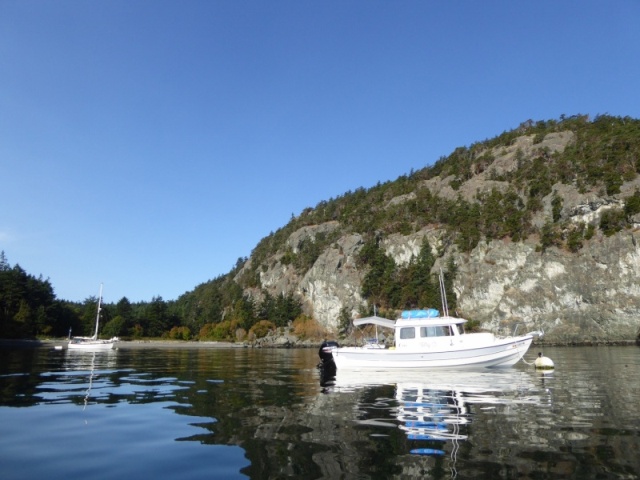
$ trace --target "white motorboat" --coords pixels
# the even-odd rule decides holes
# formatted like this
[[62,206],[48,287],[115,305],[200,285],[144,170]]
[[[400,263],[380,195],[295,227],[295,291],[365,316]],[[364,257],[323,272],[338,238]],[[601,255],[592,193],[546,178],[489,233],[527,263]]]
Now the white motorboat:
[[520,336],[500,337],[490,333],[464,333],[465,319],[449,316],[441,273],[440,282],[444,316],[436,309],[404,311],[396,321],[376,316],[358,319],[353,322],[355,326],[372,325],[393,329],[395,333],[395,345],[388,348],[382,343],[369,343],[360,347],[327,347],[337,368],[343,369],[454,368],[490,367],[508,367],[517,363],[528,350],[535,336],[542,336],[543,332],[531,332]]
[[101,306],[102,290],[103,286],[101,283],[99,292],[95,331],[93,337],[71,337],[68,344],[68,348],[74,350],[85,350],[89,351],[102,350],[109,350],[115,348],[115,344],[118,340],[118,338],[114,337],[108,340],[98,338],[99,325]]

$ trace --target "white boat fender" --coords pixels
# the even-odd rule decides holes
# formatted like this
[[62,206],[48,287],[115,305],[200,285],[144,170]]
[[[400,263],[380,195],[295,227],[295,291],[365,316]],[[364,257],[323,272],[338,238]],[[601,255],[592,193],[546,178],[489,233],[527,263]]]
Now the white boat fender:
[[534,362],[534,365],[536,369],[553,369],[554,367],[554,362],[549,358],[545,356],[540,352],[539,352],[537,357]]

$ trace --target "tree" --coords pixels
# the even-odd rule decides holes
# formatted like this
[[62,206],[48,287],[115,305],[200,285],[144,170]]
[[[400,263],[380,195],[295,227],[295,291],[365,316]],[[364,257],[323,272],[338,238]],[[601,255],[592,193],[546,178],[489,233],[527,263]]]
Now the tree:
[[10,266],[3,251],[0,255],[0,336],[7,338],[33,337],[41,333],[48,334],[51,330],[49,325],[50,319],[50,313],[53,309],[55,304],[55,296],[51,285],[48,280],[44,280],[28,274],[17,264],[13,267]]
[[1,251],[0,252],[0,272],[7,271],[11,268],[6,257],[4,250],[3,250]]
[[92,336],[95,332],[95,326],[97,314],[97,305],[98,301],[97,297],[91,296],[86,298],[83,304],[81,316],[81,332],[73,332],[74,335],[81,336]]
[[239,327],[248,330],[257,320],[254,315],[255,305],[254,301],[249,297],[245,296],[236,301],[233,307],[233,316],[238,322]]
[[118,321],[117,326],[118,333],[108,333],[105,328],[105,335],[110,336],[124,336],[134,325],[134,309],[127,297],[122,297],[118,302],[115,307],[113,318],[114,321],[118,316],[121,320]]
[[109,338],[123,336],[126,332],[126,321],[123,316],[117,315],[106,323],[102,329],[103,335]]
[[153,337],[160,337],[166,332],[170,330],[170,325],[169,318],[167,314],[167,306],[160,295],[152,298],[152,302],[148,305],[146,315],[147,325],[145,329],[147,335]]
[[343,306],[340,312],[338,319],[338,333],[341,335],[346,336],[350,331],[352,327],[351,313],[348,307]]
[[275,298],[266,291],[263,294],[263,299],[258,310],[258,318],[268,320],[277,326],[282,327],[286,326],[288,322],[292,321],[302,313],[302,303],[290,292],[287,294],[282,293]]
[[368,264],[370,268],[365,275],[361,286],[362,296],[376,304],[388,306],[395,293],[394,288],[397,289],[397,284],[393,284],[396,266],[395,261],[384,253],[375,240],[373,240],[364,245],[359,255],[360,262]]
[[431,307],[437,304],[437,289],[434,285],[431,272],[435,262],[428,239],[424,237],[418,257],[398,275],[403,286],[403,297],[400,305],[393,305],[406,309],[427,307]]
[[563,205],[563,201],[561,197],[555,192],[551,201],[552,207],[552,217],[554,223],[559,221],[561,217],[561,213]]
[[26,301],[27,300],[21,300],[18,312],[14,315],[14,325],[15,331],[12,333],[17,337],[32,337],[35,333],[35,329],[33,325],[33,317],[31,309]]

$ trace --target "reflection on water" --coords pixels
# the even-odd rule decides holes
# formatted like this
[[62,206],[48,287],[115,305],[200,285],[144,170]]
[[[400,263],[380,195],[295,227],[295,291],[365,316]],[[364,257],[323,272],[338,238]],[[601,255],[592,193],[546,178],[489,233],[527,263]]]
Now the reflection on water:
[[66,479],[155,477],[166,478],[505,478],[640,478],[640,415],[636,404],[640,395],[640,348],[553,348],[544,352],[556,362],[556,371],[541,374],[523,364],[509,369],[472,372],[325,372],[317,369],[316,350],[202,349],[137,349],[94,352],[0,349],[0,475],[1,479],[47,477],[53,472]]
[[[461,442],[467,441],[471,434],[471,424],[474,420],[474,408],[484,413],[513,409],[520,405],[542,408],[551,404],[550,390],[539,388],[536,382],[538,372],[513,369],[467,371],[434,371],[429,373],[412,371],[337,371],[328,369],[321,372],[321,385],[326,393],[337,395],[362,391],[377,387],[393,386],[395,400],[378,398],[377,405],[385,405],[389,418],[363,419],[359,421],[360,425],[396,427],[406,436],[408,454],[438,456],[449,454],[452,460],[451,469],[455,473],[455,465]],[[550,379],[554,372],[548,371],[543,373]]]
[[[359,442],[371,442],[393,454],[396,462],[385,471],[411,478],[425,472],[438,478],[640,478],[640,460],[635,453],[640,447],[640,413],[637,408],[637,400],[640,396],[640,350],[633,348],[600,348],[549,349],[548,355],[556,360],[556,371],[536,371],[521,364],[514,368],[474,372],[438,371],[422,374],[415,372],[331,372],[320,380],[322,390],[334,399],[330,408],[345,414],[338,405],[343,401],[354,405],[354,423],[367,431],[368,437],[360,437]],[[402,441],[396,436],[394,428],[402,433]]]

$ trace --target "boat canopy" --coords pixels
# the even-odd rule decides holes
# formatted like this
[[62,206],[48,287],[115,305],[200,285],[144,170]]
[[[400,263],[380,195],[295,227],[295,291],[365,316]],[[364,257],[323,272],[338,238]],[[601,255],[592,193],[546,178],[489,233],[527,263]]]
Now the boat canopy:
[[388,328],[395,328],[396,324],[396,321],[381,317],[375,316],[370,316],[372,317],[367,317],[353,320],[353,324],[356,326],[371,324],[380,326]]
[[397,321],[397,326],[408,326],[412,325],[417,326],[443,326],[455,324],[464,324],[468,320],[461,318],[446,316],[441,317],[429,318],[399,318]]
[[401,313],[401,318],[405,319],[416,318],[435,318],[440,316],[439,311],[435,309],[429,308],[431,309],[406,310]]

